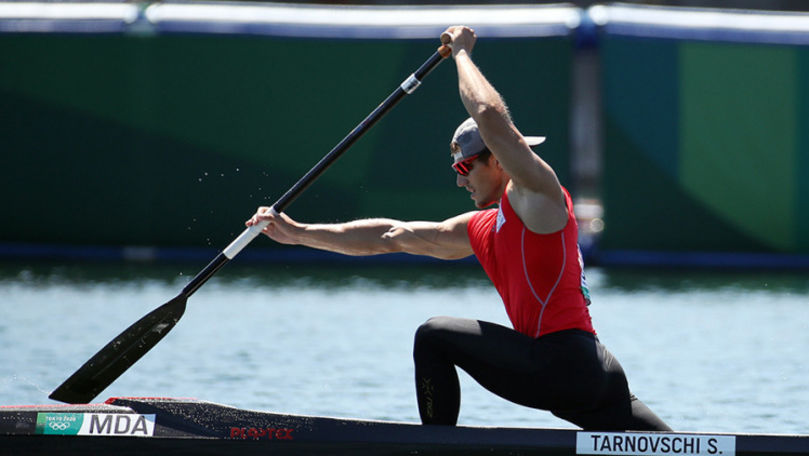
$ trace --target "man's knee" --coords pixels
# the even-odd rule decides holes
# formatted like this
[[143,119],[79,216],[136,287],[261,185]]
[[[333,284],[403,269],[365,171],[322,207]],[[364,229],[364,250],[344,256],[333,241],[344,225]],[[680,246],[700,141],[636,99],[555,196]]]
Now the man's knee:
[[429,319],[421,325],[420,325],[415,334],[414,343],[414,355],[420,351],[433,346],[441,339],[441,334],[445,332],[448,328],[452,319],[451,317],[446,317],[440,316],[438,317],[433,317]]

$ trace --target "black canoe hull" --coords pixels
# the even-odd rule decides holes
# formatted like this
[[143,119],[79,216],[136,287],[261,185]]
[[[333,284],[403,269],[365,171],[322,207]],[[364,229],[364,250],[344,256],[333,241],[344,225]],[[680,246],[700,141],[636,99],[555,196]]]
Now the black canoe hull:
[[554,429],[422,426],[418,424],[290,415],[243,410],[203,401],[147,398],[113,398],[102,404],[7,407],[0,407],[0,455],[144,455],[148,454],[193,455],[429,455],[468,455],[472,454],[503,455],[651,454],[687,456],[700,455],[742,456],[809,455],[809,435],[704,434],[700,433],[599,433]]

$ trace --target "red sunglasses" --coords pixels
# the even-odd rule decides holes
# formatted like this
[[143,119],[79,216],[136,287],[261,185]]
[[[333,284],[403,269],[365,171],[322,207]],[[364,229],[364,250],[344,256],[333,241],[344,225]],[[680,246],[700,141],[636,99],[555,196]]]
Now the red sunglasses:
[[458,162],[451,165],[454,170],[458,174],[462,176],[467,176],[473,168],[472,163],[478,158],[480,154],[478,154]]

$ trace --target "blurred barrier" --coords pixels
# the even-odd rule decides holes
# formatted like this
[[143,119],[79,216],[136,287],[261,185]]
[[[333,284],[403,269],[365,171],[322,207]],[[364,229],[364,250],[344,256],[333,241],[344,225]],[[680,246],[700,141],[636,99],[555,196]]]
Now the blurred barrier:
[[[368,7],[193,3],[12,3],[0,3],[0,132],[3,161],[0,178],[7,211],[0,229],[0,253],[37,252],[33,245],[94,245],[109,253],[109,246],[157,246],[163,254],[147,248],[115,250],[163,260],[168,246],[218,248],[231,239],[258,205],[270,203],[352,128],[434,46],[443,28],[456,22],[472,25],[484,41],[476,50],[476,60],[505,97],[522,130],[550,137],[541,152],[575,195],[570,132],[572,68],[577,48],[597,46],[600,57],[603,137],[602,196],[605,226],[593,258],[603,264],[809,267],[809,57],[809,15],[633,6],[612,3],[582,11],[569,5]],[[458,99],[454,69],[443,68],[377,126],[290,208],[290,214],[304,220],[338,221],[357,217],[386,216],[407,219],[441,219],[472,208],[465,192],[455,188],[447,151],[449,135],[466,115]],[[72,247],[47,251],[72,252]]]
[[[778,256],[683,255],[688,252],[726,252],[765,254],[809,254],[809,46],[809,14],[786,14],[617,6],[593,7],[589,15],[597,26],[602,68],[604,140],[603,199],[606,228],[600,244],[603,260],[610,263],[660,264],[664,263],[769,265]],[[782,265],[809,264],[807,258],[784,258]]]
[[[225,247],[259,205],[271,203],[326,153],[439,44],[438,36],[450,24],[461,22],[474,26],[484,40],[476,50],[476,60],[503,95],[524,131],[549,136],[542,153],[569,184],[568,130],[570,69],[579,10],[570,6],[434,7],[333,7],[274,4],[206,4],[0,3],[0,81],[2,157],[0,185],[6,201],[0,235],[8,253],[32,244]],[[456,188],[447,145],[456,126],[467,116],[458,97],[455,69],[450,65],[438,69],[414,96],[403,102],[359,142],[288,210],[291,215],[307,221],[332,221],[371,216],[442,219],[473,208],[466,192]]]

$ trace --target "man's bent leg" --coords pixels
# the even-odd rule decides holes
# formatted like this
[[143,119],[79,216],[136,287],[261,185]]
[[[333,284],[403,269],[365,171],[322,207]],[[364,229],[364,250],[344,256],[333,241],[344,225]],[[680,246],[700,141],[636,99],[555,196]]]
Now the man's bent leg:
[[543,363],[530,354],[536,340],[505,327],[492,323],[452,317],[436,317],[429,320],[419,328],[416,334],[414,348],[414,359],[416,367],[416,383],[420,414],[423,423],[452,425],[456,424],[460,405],[460,390],[456,366],[463,369],[488,390],[506,399],[527,405],[543,407],[534,400],[537,388],[541,389],[542,382],[536,375],[537,371],[543,371]]
[[446,320],[443,316],[429,320],[417,329],[414,344],[414,355],[417,396],[419,411],[422,423],[429,424],[456,425],[460,406],[460,388],[457,372],[453,363],[442,348],[442,337],[440,333],[446,329]]

